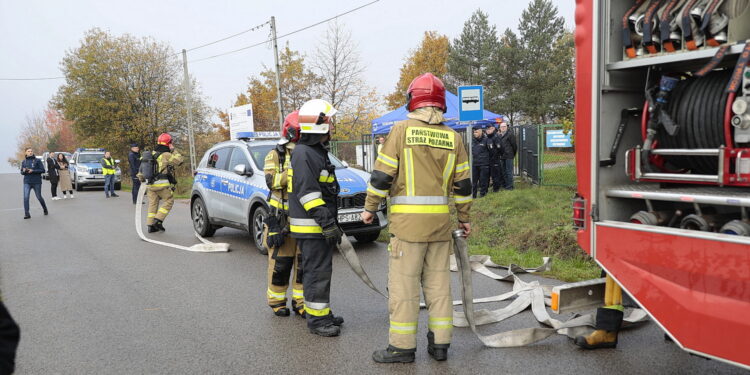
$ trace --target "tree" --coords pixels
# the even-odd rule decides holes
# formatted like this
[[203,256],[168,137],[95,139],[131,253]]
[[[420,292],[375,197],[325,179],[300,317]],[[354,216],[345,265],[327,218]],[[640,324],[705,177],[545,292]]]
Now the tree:
[[483,85],[488,88],[490,81],[488,72],[492,64],[492,56],[498,45],[497,33],[494,25],[489,25],[488,15],[479,9],[465,22],[462,34],[451,43],[448,64],[448,71],[446,85],[449,90],[455,91],[459,85]]
[[71,152],[77,147],[77,141],[73,129],[73,122],[64,118],[61,112],[57,110],[50,105],[44,112],[44,117],[45,123],[50,134],[50,138],[47,145],[47,151],[64,151]]
[[404,105],[406,102],[406,92],[412,80],[423,73],[430,72],[442,80],[444,80],[447,70],[447,62],[449,54],[449,38],[434,31],[426,31],[418,49],[409,52],[400,70],[399,79],[393,92],[385,98],[388,109],[392,110]]
[[324,39],[320,43],[316,51],[312,65],[320,80],[320,90],[321,98],[326,100],[338,109],[347,108],[351,105],[350,101],[361,93],[362,79],[364,68],[361,64],[356,44],[351,40],[351,33],[340,24],[335,21],[330,23]]
[[[175,53],[168,45],[149,38],[137,38],[131,35],[114,36],[95,28],[85,33],[80,47],[67,52],[60,65],[67,81],[59,90],[53,101],[67,119],[74,121],[75,133],[81,138],[82,146],[103,147],[117,151],[126,152],[128,143],[133,142],[148,145],[155,144],[157,136],[163,132],[187,133],[187,110],[184,93],[181,65]],[[210,128],[206,120],[209,112],[195,82],[191,78],[193,118],[196,132],[203,132]]]
[[522,68],[524,51],[517,35],[511,29],[506,29],[492,57],[492,63],[488,72],[490,83],[486,96],[486,103],[488,108],[493,111],[507,116],[510,124],[515,124],[523,109],[523,88],[524,82]]
[[25,158],[25,149],[30,147],[38,155],[47,150],[47,145],[50,139],[50,135],[47,124],[45,121],[43,114],[35,112],[26,116],[24,125],[17,137],[17,149],[15,155],[7,160],[9,164],[15,167]]

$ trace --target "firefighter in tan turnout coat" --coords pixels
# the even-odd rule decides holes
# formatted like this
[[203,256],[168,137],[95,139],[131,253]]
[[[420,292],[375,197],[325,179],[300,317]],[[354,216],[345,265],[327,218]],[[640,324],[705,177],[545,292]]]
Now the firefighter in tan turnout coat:
[[388,348],[372,353],[375,362],[414,362],[415,355],[420,295],[423,291],[429,315],[428,328],[428,352],[435,360],[445,360],[451,339],[453,310],[450,288],[449,257],[452,251],[450,234],[454,228],[450,221],[449,196],[453,195],[458,215],[458,227],[464,229],[467,236],[470,232],[469,213],[472,200],[472,187],[467,153],[460,137],[455,131],[443,124],[443,114],[446,110],[445,89],[442,82],[432,74],[426,73],[414,79],[408,89],[408,120],[396,123],[378,155],[368,188],[366,203],[362,218],[365,223],[370,223],[382,200],[390,195],[390,214],[389,275],[388,279],[390,326]]
[[[157,168],[153,183],[149,184],[147,192],[148,202],[148,207],[147,224],[149,233],[166,230],[162,224],[174,204],[173,189],[176,184],[176,179],[174,175],[174,168],[182,164],[183,158],[175,149],[172,143],[172,137],[166,133],[162,133],[157,140],[157,145],[154,151]],[[159,206],[160,201],[163,203]]]
[[288,215],[288,170],[290,169],[292,152],[300,136],[298,118],[298,110],[286,116],[284,123],[282,137],[276,148],[270,151],[265,158],[264,169],[266,183],[270,191],[269,198],[269,204],[271,211],[265,221],[265,240],[269,253],[267,300],[269,305],[273,310],[276,316],[289,316],[290,312],[286,304],[287,300],[286,295],[291,274],[293,280],[292,293],[292,308],[297,315],[304,315],[304,302],[302,278],[302,263],[301,254],[296,239],[289,236]]

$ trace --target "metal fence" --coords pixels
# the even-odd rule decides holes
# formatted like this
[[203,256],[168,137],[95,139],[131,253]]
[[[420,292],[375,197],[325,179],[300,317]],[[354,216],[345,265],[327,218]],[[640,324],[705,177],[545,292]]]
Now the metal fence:
[[[576,187],[575,157],[574,148],[559,139],[562,125],[553,124],[551,125],[525,125],[512,127],[518,146],[518,150],[514,165],[514,174],[530,183],[542,186],[553,186]],[[345,161],[350,165],[371,172],[376,158],[378,146],[376,142],[377,135],[365,134],[358,140],[331,141],[331,152],[340,159]],[[465,147],[469,147],[466,130],[462,129],[458,131],[464,141]]]

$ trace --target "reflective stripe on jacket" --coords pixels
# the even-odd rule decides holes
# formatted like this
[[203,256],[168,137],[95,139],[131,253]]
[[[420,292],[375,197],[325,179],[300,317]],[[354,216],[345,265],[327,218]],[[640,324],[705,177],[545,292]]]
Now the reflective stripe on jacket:
[[328,152],[321,144],[309,145],[297,144],[291,159],[291,169],[287,170],[288,178],[290,229],[293,238],[322,238],[322,228],[334,224],[337,217],[337,199],[339,188],[335,175],[334,169],[328,158]]
[[273,149],[266,155],[263,167],[267,185],[270,191],[269,204],[270,206],[285,212],[289,210],[287,189],[288,181],[288,171],[291,167],[291,155],[295,144],[289,142],[285,147],[285,154],[283,165],[281,165],[281,158],[277,149]]
[[459,221],[468,222],[471,203],[471,192],[470,169],[467,155],[460,136],[452,129],[442,124],[433,125],[414,119],[409,119],[395,124],[377,158],[369,185],[365,207],[369,211],[377,211],[382,199],[390,196],[390,232],[402,240],[412,242],[447,241],[451,239],[451,232],[455,225],[450,222],[449,196],[453,196],[456,206]]
[[114,160],[110,157],[111,158],[103,158],[101,161],[102,167],[102,171],[103,175],[114,175],[115,173],[115,164]]

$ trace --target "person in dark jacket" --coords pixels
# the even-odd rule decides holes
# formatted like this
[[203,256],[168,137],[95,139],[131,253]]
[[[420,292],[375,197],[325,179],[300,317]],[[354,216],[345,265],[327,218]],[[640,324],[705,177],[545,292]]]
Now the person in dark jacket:
[[504,188],[507,190],[513,190],[513,161],[517,152],[517,145],[515,137],[513,133],[509,131],[507,123],[501,123],[499,135],[500,139],[500,155],[501,163],[504,173]]
[[486,134],[488,145],[490,149],[489,166],[492,183],[493,192],[498,192],[504,185],[504,173],[501,165],[500,152],[500,139],[494,124],[487,127]]
[[136,143],[130,144],[131,150],[128,156],[129,163],[130,169],[130,173],[132,184],[132,198],[133,204],[136,204],[141,182],[137,177],[139,170],[141,162],[141,155],[139,145]]
[[41,160],[38,159],[31,148],[27,148],[25,151],[25,158],[21,164],[20,171],[24,178],[24,208],[25,214],[24,219],[30,219],[29,202],[30,194],[31,190],[34,190],[35,194],[43,209],[44,215],[48,215],[48,210],[45,202],[41,194],[42,179],[41,176],[44,172],[44,166]]
[[476,198],[479,191],[479,197],[484,197],[487,193],[489,181],[490,157],[490,150],[489,143],[483,132],[482,128],[477,126],[473,130],[472,153],[473,181],[473,197]]
[[46,161],[47,167],[48,176],[51,186],[51,190],[52,200],[58,200],[57,193],[57,188],[59,181],[59,167],[56,160],[56,155],[54,152],[50,152]]
[[0,374],[12,374],[15,369],[16,352],[20,338],[20,329],[4,305],[0,300]]

